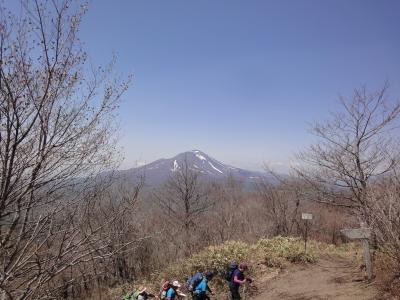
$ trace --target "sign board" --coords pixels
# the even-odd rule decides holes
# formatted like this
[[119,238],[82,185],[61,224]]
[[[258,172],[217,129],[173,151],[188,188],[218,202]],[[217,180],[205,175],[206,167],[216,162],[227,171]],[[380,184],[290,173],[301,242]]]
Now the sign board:
[[371,236],[371,230],[368,228],[358,228],[356,229],[345,229],[341,230],[341,233],[350,239],[369,239]]
[[302,219],[305,220],[312,220],[312,216],[313,218],[312,214],[308,213],[302,213]]

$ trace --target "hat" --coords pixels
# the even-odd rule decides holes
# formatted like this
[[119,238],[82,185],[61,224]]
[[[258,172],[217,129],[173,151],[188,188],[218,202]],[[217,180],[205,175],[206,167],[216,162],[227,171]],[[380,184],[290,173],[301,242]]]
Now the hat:
[[147,288],[143,286],[141,286],[136,290],[140,293],[138,294],[144,294],[142,293],[146,292]]
[[181,286],[181,284],[177,281],[173,281],[172,286],[175,287],[180,288]]

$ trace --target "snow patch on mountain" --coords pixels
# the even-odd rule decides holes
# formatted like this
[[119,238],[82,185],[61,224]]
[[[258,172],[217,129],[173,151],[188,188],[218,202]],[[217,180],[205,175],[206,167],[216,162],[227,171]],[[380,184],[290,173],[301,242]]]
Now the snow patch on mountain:
[[222,174],[223,174],[223,172],[217,168],[210,162],[208,162],[211,167],[215,170]]
[[172,168],[171,171],[174,172],[178,170],[179,169],[179,165],[177,161],[178,160],[174,160],[173,170]]
[[199,159],[207,161],[207,159],[203,156],[200,154],[196,153],[196,157],[200,158]]

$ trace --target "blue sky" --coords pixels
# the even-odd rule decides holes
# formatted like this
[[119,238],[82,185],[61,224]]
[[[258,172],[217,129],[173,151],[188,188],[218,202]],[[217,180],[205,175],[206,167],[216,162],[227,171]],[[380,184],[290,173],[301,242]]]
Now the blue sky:
[[125,95],[120,115],[121,132],[125,158],[122,167],[127,168],[144,161],[148,162],[163,157],[170,157],[185,150],[200,149],[220,160],[240,167],[259,169],[264,162],[287,165],[294,153],[309,144],[312,139],[307,130],[310,122],[326,118],[329,111],[335,110],[338,94],[349,95],[354,88],[366,85],[372,89],[378,88],[387,78],[392,83],[391,93],[395,98],[400,98],[400,1],[234,1],[230,0],[190,1],[131,1],[93,1],[81,29],[81,36],[92,59],[97,63],[105,63],[115,51],[118,56],[117,69],[124,74],[132,73],[134,77],[133,85]]
[[125,94],[120,114],[121,140],[125,157],[123,168],[133,167],[137,162],[148,162],[163,157],[170,157],[185,150],[199,149],[220,160],[240,167],[259,169],[264,162],[287,165],[292,154],[309,144],[312,138],[307,131],[310,122],[326,119],[328,112],[336,109],[336,100],[339,94],[349,95],[354,88],[365,85],[371,89],[379,88],[387,78],[391,83],[391,95],[400,99],[400,1],[348,1],[283,1],[189,0],[173,1],[134,0],[116,1],[97,0],[92,2],[81,28],[81,37],[91,58],[95,63],[104,64],[110,59],[113,51],[118,55],[117,70],[123,74],[133,73],[134,79],[131,89]]

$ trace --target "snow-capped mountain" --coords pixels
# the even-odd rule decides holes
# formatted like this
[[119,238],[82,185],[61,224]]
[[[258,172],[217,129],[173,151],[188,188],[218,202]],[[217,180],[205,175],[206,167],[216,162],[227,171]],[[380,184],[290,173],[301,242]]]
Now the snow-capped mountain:
[[173,173],[179,171],[187,163],[188,168],[201,174],[203,179],[222,179],[231,176],[244,181],[257,181],[263,174],[259,172],[245,170],[224,164],[199,150],[193,150],[187,152],[181,153],[170,159],[160,159],[140,167],[127,170],[122,172],[126,175],[131,176],[145,175],[146,183],[148,185],[154,185],[162,183],[170,177]]

